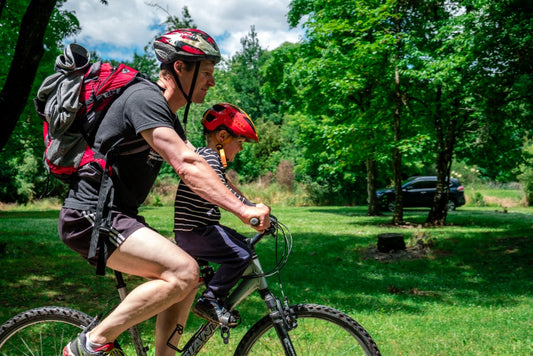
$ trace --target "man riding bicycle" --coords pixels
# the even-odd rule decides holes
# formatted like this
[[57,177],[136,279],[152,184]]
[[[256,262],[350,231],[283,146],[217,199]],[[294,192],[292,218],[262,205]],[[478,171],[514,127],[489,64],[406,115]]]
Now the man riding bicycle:
[[[215,85],[213,74],[215,64],[220,60],[220,53],[215,42],[207,33],[194,29],[180,29],[161,36],[153,44],[161,66],[158,82],[143,80],[128,87],[110,107],[97,131],[93,149],[104,156],[119,139],[129,154],[120,156],[111,163],[113,189],[109,221],[104,240],[107,251],[107,268],[146,278],[148,281],[138,286],[105,318],[92,330],[82,333],[64,348],[63,356],[123,354],[114,340],[125,330],[157,314],[156,331],[156,356],[174,355],[175,351],[166,346],[166,341],[178,322],[184,324],[195,296],[198,279],[198,266],[194,259],[173,243],[149,227],[137,210],[148,194],[165,159],[196,194],[236,215],[246,224],[255,216],[261,221],[256,230],[265,230],[269,225],[269,208],[260,204],[255,207],[247,206],[230,192],[207,163],[190,148],[176,114],[178,109],[191,103],[202,103],[209,88]],[[68,195],[61,210],[58,227],[61,239],[71,248],[87,259],[98,200],[102,172],[92,166],[80,168],[79,174],[70,185]],[[93,265],[97,260],[89,260]]]

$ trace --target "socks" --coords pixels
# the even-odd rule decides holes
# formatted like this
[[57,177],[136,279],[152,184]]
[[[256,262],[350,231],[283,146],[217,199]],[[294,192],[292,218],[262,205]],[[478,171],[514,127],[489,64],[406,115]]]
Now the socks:
[[90,332],[89,331],[86,335],[86,346],[85,344],[86,349],[90,352],[95,352],[100,350],[97,349],[101,349],[104,345],[91,342],[90,339],[89,334],[90,336]]

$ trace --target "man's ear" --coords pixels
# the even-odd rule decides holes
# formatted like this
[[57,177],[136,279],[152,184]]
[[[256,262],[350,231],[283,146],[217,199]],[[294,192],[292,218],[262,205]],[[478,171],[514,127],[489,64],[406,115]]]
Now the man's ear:
[[184,68],[184,63],[180,60],[176,60],[173,65],[174,66],[174,70],[178,73],[182,72],[182,71]]

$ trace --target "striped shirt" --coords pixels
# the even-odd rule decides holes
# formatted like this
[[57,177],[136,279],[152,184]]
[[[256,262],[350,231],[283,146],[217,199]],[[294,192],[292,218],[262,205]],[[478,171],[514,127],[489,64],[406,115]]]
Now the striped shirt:
[[[209,225],[215,225],[219,223],[221,217],[219,207],[209,202],[196,194],[181,180],[177,189],[174,207],[174,232],[181,231],[190,231],[197,228]],[[229,187],[227,183],[227,179],[225,173],[225,169],[222,164],[219,154],[215,151],[206,147],[201,147],[196,149],[196,153],[203,157],[214,170],[221,180],[232,193],[243,202],[247,203],[247,200]]]

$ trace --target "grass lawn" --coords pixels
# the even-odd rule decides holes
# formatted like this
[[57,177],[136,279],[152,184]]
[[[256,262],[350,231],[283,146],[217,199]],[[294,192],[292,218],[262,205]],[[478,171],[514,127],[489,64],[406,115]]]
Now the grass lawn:
[[[369,331],[385,355],[533,355],[533,339],[533,208],[508,208],[505,214],[502,209],[463,207],[448,214],[448,226],[440,228],[421,228],[429,210],[405,210],[404,218],[413,224],[407,227],[390,227],[391,214],[378,217],[366,217],[366,207],[307,207],[298,208],[278,207],[272,212],[291,230],[294,240],[293,252],[281,275],[285,293],[293,303],[316,303],[330,305],[351,315]],[[62,244],[57,236],[56,225],[59,210],[52,208],[25,207],[0,211],[0,257],[2,272],[0,283],[0,323],[19,312],[29,308],[45,305],[69,306],[94,315],[116,302],[112,274],[97,278],[92,268]],[[232,332],[229,345],[224,345],[219,337],[214,337],[207,345],[205,355],[231,355],[239,338],[248,327],[266,313],[259,297],[253,296],[239,307],[244,323]],[[167,236],[172,236],[172,207],[145,207],[143,213],[149,223]],[[376,251],[377,235],[386,232],[400,232],[409,246],[403,253],[382,254]],[[224,214],[223,221],[245,234],[252,234],[250,230],[229,214]],[[142,331],[148,341],[153,340],[153,319],[143,324]],[[186,338],[201,321],[193,315],[186,330]],[[272,241],[264,240],[258,250],[268,255],[272,248]],[[277,290],[277,278],[270,278],[272,290]],[[140,281],[130,276],[127,280],[131,287]]]

